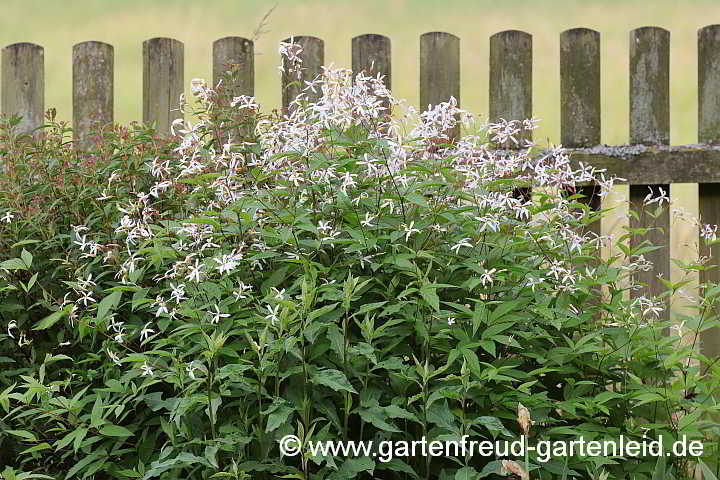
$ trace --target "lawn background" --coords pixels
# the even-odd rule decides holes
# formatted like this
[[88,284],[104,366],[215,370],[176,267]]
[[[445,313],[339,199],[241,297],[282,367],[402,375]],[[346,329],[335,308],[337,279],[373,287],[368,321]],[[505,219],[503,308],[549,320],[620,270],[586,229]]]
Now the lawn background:
[[[71,119],[71,49],[75,43],[91,40],[105,41],[115,46],[115,120],[124,123],[141,118],[142,41],[157,36],[173,37],[185,43],[185,85],[194,77],[210,78],[212,41],[232,34],[250,38],[269,8],[276,6],[256,44],[256,97],[266,107],[277,107],[280,102],[277,43],[292,35],[316,35],[325,41],[326,63],[349,67],[351,38],[362,33],[380,33],[392,38],[393,86],[394,94],[417,105],[419,35],[429,31],[446,31],[461,37],[461,105],[485,118],[488,110],[488,37],[505,29],[521,29],[533,35],[533,114],[543,121],[534,138],[542,145],[559,142],[559,34],[572,27],[588,27],[601,32],[602,142],[617,145],[628,142],[628,41],[630,29],[648,25],[664,27],[671,32],[671,144],[697,142],[697,29],[720,21],[720,1],[630,0],[575,1],[569,0],[393,0],[280,0],[276,1],[230,0],[195,1],[183,0],[2,0],[0,11],[4,20],[0,35],[0,45],[30,41],[45,47],[46,83],[46,107],[57,107],[59,119]],[[697,185],[680,183],[671,189],[674,205],[697,215]],[[683,227],[672,232],[672,255],[688,258],[697,237],[697,229]],[[625,220],[621,211],[602,225],[605,232],[615,231]],[[614,193],[620,198],[627,197],[627,187],[618,187]]]

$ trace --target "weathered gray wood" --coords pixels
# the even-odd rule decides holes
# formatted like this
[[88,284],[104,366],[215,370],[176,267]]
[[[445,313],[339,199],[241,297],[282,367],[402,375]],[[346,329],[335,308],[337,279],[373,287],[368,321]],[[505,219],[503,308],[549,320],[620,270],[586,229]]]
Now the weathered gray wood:
[[[630,144],[659,145],[668,145],[670,137],[669,110],[669,49],[670,35],[668,31],[658,27],[641,27],[630,32],[630,110]],[[644,295],[651,296],[659,295],[666,290],[658,278],[659,276],[668,281],[670,277],[670,221],[669,208],[667,204],[664,212],[657,218],[652,218],[643,206],[644,198],[652,191],[654,197],[663,189],[670,196],[670,184],[650,184],[647,179],[645,185],[630,185],[630,208],[640,214],[640,219],[630,218],[630,228],[640,227],[653,229],[643,237],[634,236],[631,242],[633,246],[647,240],[656,246],[664,247],[643,255],[655,265],[651,271],[636,273],[636,280],[648,286],[632,293],[635,297]],[[660,315],[663,320],[669,319],[669,307]],[[655,204],[647,210],[655,210]]]
[[[389,89],[391,89],[391,42],[389,38],[385,36],[376,34],[364,34],[353,38],[351,50],[353,78],[360,72],[364,72],[366,75],[375,76],[379,74],[383,77],[383,84]],[[383,106],[387,109],[385,113],[390,113],[390,105],[388,101],[384,101]]]
[[[707,182],[720,182],[720,148],[705,148],[701,145],[647,147],[641,146],[625,146],[615,147],[601,146],[583,149],[569,149],[571,163],[576,169],[580,162],[602,169],[607,169],[607,173],[621,177],[616,183],[636,185],[680,183],[697,183],[701,178]],[[646,187],[643,197],[649,192]]]
[[[489,106],[489,116],[491,122],[497,122],[503,119],[507,121],[516,120],[520,121],[532,118],[532,36],[525,32],[514,30],[510,30],[497,33],[490,37]],[[531,132],[528,131],[517,140],[532,138]],[[505,147],[512,147],[514,144],[508,143]]]
[[[217,87],[222,79],[223,83],[221,87],[229,96],[238,96],[243,95],[254,96],[254,45],[251,40],[240,37],[226,37],[213,42],[213,86]],[[226,86],[227,81],[232,83]]]
[[[562,32],[560,39],[560,78],[561,100],[561,144],[565,147],[588,147],[600,144],[601,128],[600,80],[600,32],[585,28],[576,28]],[[586,197],[581,200],[595,210],[601,208],[596,186],[582,186],[579,191]],[[588,225],[588,230],[600,236],[600,220]]]
[[[698,185],[699,203],[699,213],[702,224],[720,225],[720,183],[702,183]],[[714,327],[701,333],[701,348],[703,353],[710,357],[716,357],[720,356],[720,328]],[[709,256],[713,265],[717,265],[720,254],[720,244],[716,244],[709,246],[705,245],[705,241],[700,238],[699,243],[700,247],[699,252],[700,256]],[[715,268],[700,271],[700,283],[720,283],[720,269],[716,266]],[[713,315],[707,315],[708,318]]]
[[363,71],[366,75],[375,76],[379,74],[383,76],[383,83],[389,90],[391,87],[391,41],[388,37],[377,34],[365,34],[357,36],[352,39],[351,55],[352,59],[352,70],[354,76]]
[[[3,48],[1,61],[2,79],[1,109],[4,116],[18,115],[22,117],[21,121],[16,127],[17,132],[23,134],[29,134],[44,124],[44,50],[41,46],[30,43],[16,43]],[[41,134],[38,130],[36,136]]]
[[670,34],[667,30],[657,27],[641,27],[630,32],[630,143],[651,145],[662,144],[669,144],[670,121],[669,114],[669,56]]
[[460,106],[460,39],[454,35],[444,32],[431,32],[423,34],[420,38],[420,65],[419,98],[421,110],[426,111],[429,105],[435,106],[440,103],[449,101],[450,97],[454,97]]
[[114,55],[112,46],[106,43],[90,41],[77,44],[73,47],[73,136],[76,148],[83,150],[89,149],[92,141],[91,134],[103,127],[113,122],[114,92]]
[[702,143],[715,144],[720,143],[720,25],[711,25],[698,30],[698,141]]
[[601,121],[600,86],[600,32],[584,28],[575,28],[562,33],[560,39],[560,77],[561,99],[561,144],[566,147],[584,147],[600,144]]
[[[305,81],[312,81],[323,73],[322,67],[324,64],[324,43],[322,39],[311,36],[298,36],[285,39],[284,43],[292,42],[298,44],[302,47],[302,51],[299,56],[302,60],[302,64],[299,79],[296,72],[290,71],[291,67],[286,57],[282,57],[283,71],[281,84],[282,86],[282,106],[286,112],[290,104],[302,91],[305,87]],[[316,92],[309,92],[307,97],[308,101],[317,101],[321,96],[320,89],[316,89]]]
[[[423,34],[420,38],[420,66],[419,95],[420,107],[423,112],[430,106],[434,106],[440,103],[449,101],[452,96],[460,106],[460,41],[458,37],[446,32],[430,32]],[[457,138],[460,133],[460,124],[447,133],[450,139]]]
[[[698,141],[707,144],[720,144],[720,25],[711,25],[698,30]],[[719,183],[699,183],[698,188],[700,220],[705,224],[720,225],[720,180],[701,175],[696,178]],[[720,244],[707,246],[704,239],[699,238],[700,256],[710,257],[715,268],[700,271],[700,284],[720,283],[720,268],[717,267],[720,256]],[[720,328],[716,327],[701,333],[701,347],[704,354],[710,357],[720,357]]]
[[165,135],[170,134],[170,126],[174,120],[184,117],[179,108],[180,98],[184,91],[184,48],[182,42],[169,38],[154,38],[143,42],[143,121],[147,124],[154,124],[158,134]]

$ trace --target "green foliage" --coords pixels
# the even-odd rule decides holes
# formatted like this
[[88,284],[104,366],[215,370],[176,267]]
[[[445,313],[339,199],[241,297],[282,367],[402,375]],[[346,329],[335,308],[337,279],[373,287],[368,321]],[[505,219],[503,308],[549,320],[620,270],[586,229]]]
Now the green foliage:
[[[352,83],[340,72],[329,72],[318,86],[327,94],[319,104],[297,103],[289,117],[261,114],[249,98],[229,99],[197,82],[193,89],[206,107],[196,126],[174,125],[183,136],[161,142],[149,129],[114,127],[99,137],[93,154],[77,154],[66,141],[67,128],[51,122],[40,142],[19,138],[5,124],[2,148],[9,173],[0,193],[0,213],[14,216],[0,225],[0,314],[7,331],[0,335],[0,447],[6,452],[4,478],[236,478],[386,478],[481,479],[529,471],[531,478],[686,478],[693,464],[711,476],[717,467],[718,366],[680,338],[660,316],[661,300],[629,294],[648,246],[630,240],[645,233],[630,231],[616,242],[627,258],[600,259],[600,241],[588,228],[606,212],[592,212],[567,186],[585,180],[584,173],[567,171],[561,150],[532,161],[524,149],[495,155],[477,137],[451,141],[442,135],[461,113],[451,102],[418,119],[420,127],[389,123],[377,106],[352,109],[383,90],[366,77]],[[706,448],[702,460],[674,457],[556,457],[544,462],[535,451],[508,464],[493,456],[394,456],[311,455],[311,441],[386,441],[515,440],[528,431],[530,445],[545,440],[679,439],[703,440]],[[714,306],[719,287],[711,285],[694,313],[683,316],[685,332],[697,334],[718,324]],[[490,139],[500,142],[532,124],[503,123],[489,127]],[[296,435],[303,454],[282,457],[278,442],[287,435]],[[668,285],[671,299],[683,285]],[[528,199],[517,192],[532,187]]]

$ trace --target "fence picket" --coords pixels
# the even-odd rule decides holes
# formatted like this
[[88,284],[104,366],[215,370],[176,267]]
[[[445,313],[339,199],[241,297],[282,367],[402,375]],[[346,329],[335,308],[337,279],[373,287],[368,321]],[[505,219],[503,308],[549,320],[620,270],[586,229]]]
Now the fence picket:
[[[503,119],[508,121],[515,120],[521,121],[532,117],[532,36],[525,32],[514,30],[510,30],[497,33],[490,37],[489,108],[490,122],[497,122]],[[520,138],[531,140],[532,136],[529,131]],[[513,146],[509,144],[503,146],[509,148]]]
[[240,37],[225,37],[214,42],[212,55],[213,63],[213,87],[217,87],[221,80],[227,81],[224,77],[228,74],[233,83],[229,85],[222,85],[223,90],[233,97],[243,95],[254,96],[254,44],[251,40]]
[[[311,36],[298,36],[285,39],[284,43],[294,42],[302,46],[302,51],[299,56],[302,61],[302,65],[299,78],[298,79],[297,72],[291,72],[289,63],[286,57],[282,58],[283,65],[282,82],[282,105],[284,110],[287,111],[291,103],[305,87],[305,82],[313,80],[323,72],[322,67],[324,64],[324,43],[322,39]],[[315,101],[321,97],[321,91],[309,92],[308,97],[308,101]]]
[[[391,90],[392,81],[391,60],[391,42],[389,38],[385,36],[376,34],[364,34],[353,38],[351,46],[351,60],[353,76],[362,71],[367,75],[374,76],[380,74],[383,78],[384,85]],[[390,106],[389,102],[385,101],[383,105],[389,113]]]
[[[460,39],[454,35],[444,32],[427,32],[420,37],[420,58],[419,97],[420,109],[423,111],[427,110],[429,105],[435,106],[440,103],[449,101],[450,97],[454,97],[460,106]],[[451,138],[457,137],[460,132],[459,126],[449,133]]]
[[[698,30],[698,142],[706,144],[720,144],[720,25],[711,25]],[[700,183],[698,187],[699,213],[702,223],[716,225],[720,224],[720,184],[714,183]],[[701,344],[703,353],[711,357],[720,357],[720,328],[714,327],[701,333]],[[720,258],[720,244],[705,246],[704,242],[700,239],[700,256],[708,256],[714,259]],[[714,282],[720,284],[720,268],[700,271],[700,283]]]
[[[670,32],[658,27],[641,27],[630,32],[630,77],[629,108],[630,143],[648,145],[668,145],[670,133],[669,122],[669,56]],[[640,219],[631,216],[630,223],[631,228],[653,228],[648,234],[641,238],[633,237],[633,246],[647,239],[654,245],[668,247],[644,253],[645,258],[653,263],[654,269],[648,272],[638,272],[636,280],[645,283],[647,287],[632,293],[636,296],[645,295],[660,295],[666,288],[658,278],[660,274],[664,280],[670,280],[670,239],[669,230],[670,222],[669,207],[664,212],[656,218],[651,218],[646,214]],[[630,208],[639,212],[647,195],[652,192],[653,198],[658,196],[661,188],[670,196],[670,186],[666,184],[660,185],[630,185]],[[669,320],[669,307],[659,316],[664,320]]]
[[147,124],[155,124],[156,132],[161,135],[166,135],[170,133],[170,128],[173,121],[185,117],[179,108],[180,98],[184,91],[184,47],[181,41],[169,38],[154,38],[143,42],[143,122]]
[[[44,94],[44,50],[41,46],[30,43],[17,43],[5,47],[2,51],[1,65],[2,71],[2,80],[1,109],[4,116],[20,115],[22,119],[16,127],[17,133],[28,134],[44,124]],[[36,132],[37,136],[41,132]]]
[[77,44],[73,47],[72,59],[73,67],[73,136],[76,148],[83,150],[87,149],[91,142],[91,133],[113,122],[114,92],[114,58],[113,47],[106,43],[90,41]]
[[[601,137],[600,42],[600,32],[584,28],[574,28],[562,33],[560,39],[560,74],[561,144],[566,148],[588,147],[600,144]],[[580,192],[586,197],[582,200],[594,210],[600,209],[600,200],[598,188],[593,185],[580,187]],[[600,220],[588,226],[588,230],[600,236]]]

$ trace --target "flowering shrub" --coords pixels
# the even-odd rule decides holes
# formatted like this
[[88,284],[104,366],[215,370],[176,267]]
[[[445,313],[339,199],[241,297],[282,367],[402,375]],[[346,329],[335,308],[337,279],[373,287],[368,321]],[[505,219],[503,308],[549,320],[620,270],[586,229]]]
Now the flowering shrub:
[[[717,456],[714,390],[718,389],[718,366],[676,335],[663,335],[663,299],[625,295],[638,287],[633,274],[646,268],[646,244],[630,247],[631,232],[616,241],[626,256],[601,260],[598,248],[612,239],[593,234],[589,226],[604,214],[588,207],[577,187],[594,182],[605,196],[614,181],[589,167],[574,168],[560,147],[538,155],[531,145],[517,141],[535,122],[504,122],[484,126],[483,135],[447,136],[473,119],[452,100],[420,114],[392,97],[379,78],[330,67],[293,102],[288,112],[264,114],[252,97],[233,97],[194,80],[199,122],[173,124],[174,141],[162,142],[143,129],[112,129],[99,143],[92,161],[77,159],[64,142],[64,128],[57,125],[39,146],[16,140],[7,124],[5,143],[13,169],[25,169],[3,184],[2,203],[2,316],[7,330],[0,343],[7,368],[0,376],[1,447],[13,453],[4,475],[35,471],[35,478],[374,478],[474,479],[513,475],[522,478],[638,478],[683,478],[695,466],[709,474]],[[304,445],[321,440],[405,440],[514,439],[528,433],[530,445],[543,439],[686,438],[706,441],[703,459],[574,457],[541,459],[534,452],[513,461],[475,456],[394,458],[313,456],[281,457],[277,441],[291,433]],[[684,318],[692,335],[718,323],[712,313],[718,288],[710,285],[696,312]],[[295,46],[283,45],[291,69],[302,68]],[[646,204],[662,207],[667,198],[650,196]],[[680,285],[669,285],[668,298],[678,295]],[[319,101],[308,101],[311,92],[322,92]],[[392,119],[383,105],[391,105],[397,114]],[[699,262],[686,270],[707,268]]]

